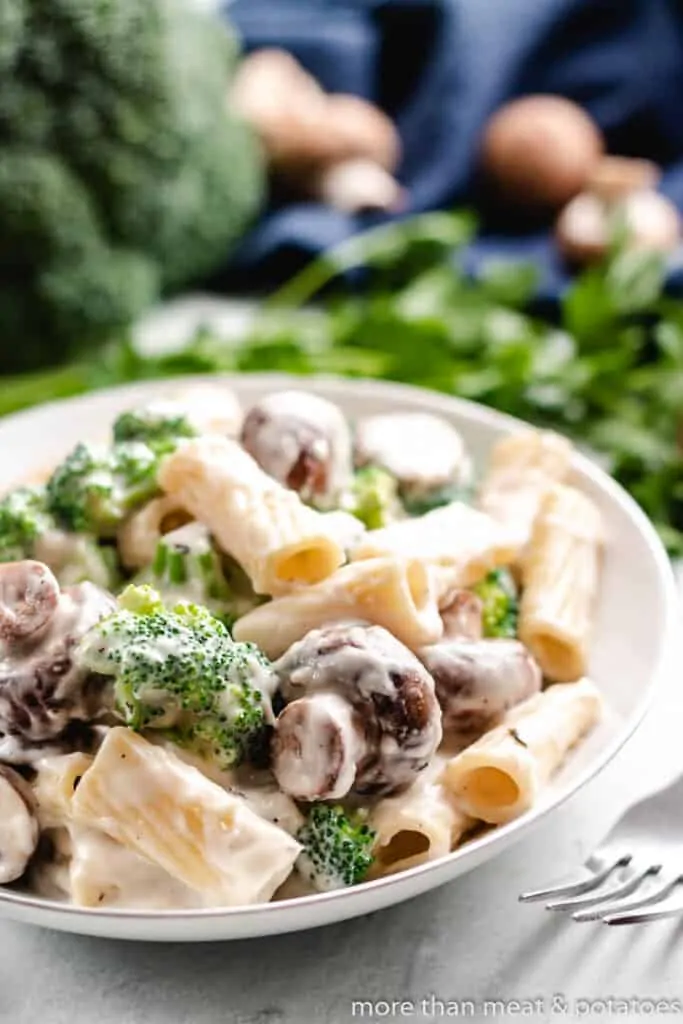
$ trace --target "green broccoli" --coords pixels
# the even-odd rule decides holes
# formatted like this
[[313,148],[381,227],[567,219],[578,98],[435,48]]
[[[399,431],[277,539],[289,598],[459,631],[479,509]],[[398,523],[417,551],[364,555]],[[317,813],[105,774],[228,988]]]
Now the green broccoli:
[[224,261],[258,209],[263,195],[264,162],[252,130],[229,111],[226,97],[240,57],[233,34],[219,17],[180,0],[118,0],[114,3],[73,0],[1,0],[0,5],[0,260],[3,270],[0,292],[0,319],[3,325],[2,372],[61,361],[78,348],[105,341],[125,328],[161,294],[208,274]]
[[53,524],[45,506],[45,492],[39,488],[20,488],[11,492],[0,501],[0,562],[17,561],[34,557],[36,540],[42,536]]
[[141,441],[160,452],[167,452],[174,449],[179,439],[195,437],[198,433],[181,407],[171,402],[158,402],[122,413],[116,420],[113,426],[113,434],[115,442]]
[[350,818],[341,807],[319,803],[311,806],[306,821],[297,834],[297,838],[303,849],[297,860],[297,870],[320,891],[327,891],[360,883],[365,877],[373,861],[372,848],[376,834],[359,818]]
[[44,563],[51,569],[62,586],[68,586],[88,580],[106,589],[112,589],[118,580],[119,570],[115,548],[98,544],[97,539],[89,535],[66,532],[60,528],[47,508],[45,488],[26,488],[12,491],[0,501],[0,562],[35,559]]
[[488,574],[485,578],[472,588],[482,601],[483,607],[483,632],[485,637],[496,637],[513,638],[517,636],[518,613],[519,600],[517,585],[508,569],[497,569]]
[[97,448],[80,443],[55,470],[47,485],[47,508],[64,528],[77,532],[87,532],[100,537],[112,537],[125,516],[136,507],[152,497],[158,490],[156,477],[160,455],[142,442],[122,442],[110,448]]
[[269,662],[254,644],[233,642],[226,627],[205,609],[193,604],[177,604],[171,608],[165,607],[156,591],[146,586],[128,586],[119,599],[119,610],[93,627],[80,644],[76,656],[80,664],[99,674],[114,676],[116,706],[124,721],[133,729],[151,728],[165,730],[169,737],[215,763],[221,769],[243,762],[262,747],[270,716],[269,695],[275,687]]
[[348,494],[343,504],[344,508],[362,522],[369,529],[377,529],[385,526],[400,516],[401,512],[396,479],[388,470],[378,466],[365,466],[356,471]]

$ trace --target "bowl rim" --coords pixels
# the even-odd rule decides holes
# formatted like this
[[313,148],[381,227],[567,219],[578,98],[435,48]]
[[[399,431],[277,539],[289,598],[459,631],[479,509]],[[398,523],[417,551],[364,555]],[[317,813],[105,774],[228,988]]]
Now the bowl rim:
[[[671,645],[679,600],[673,567],[651,521],[627,491],[586,455],[577,450],[572,458],[572,468],[593,484],[612,501],[624,509],[646,542],[657,572],[664,602],[664,620],[661,625],[659,648],[647,685],[631,713],[621,721],[617,733],[578,775],[559,788],[550,801],[541,803],[507,824],[500,825],[442,857],[352,887],[245,906],[158,910],[81,907],[0,885],[0,909],[4,905],[40,911],[48,928],[52,918],[86,916],[89,920],[142,921],[241,919],[266,915],[268,919],[302,910],[340,904],[350,896],[401,888],[411,879],[423,877],[476,851],[484,856],[489,847],[504,847],[553,812],[600,773],[630,739],[644,719],[662,685],[665,665]],[[223,384],[237,388],[251,380],[258,387],[310,389],[321,383],[328,393],[348,394],[349,388],[366,395],[379,392],[388,400],[428,403],[431,411],[481,422],[482,418],[510,433],[527,430],[535,425],[471,400],[403,383],[326,374],[304,376],[284,373],[255,372],[235,374],[202,374],[153,379],[101,389],[81,395],[44,403],[0,418],[0,440],[6,427],[13,429],[42,412],[66,413],[84,406],[97,406],[102,400],[167,388],[179,390],[185,387]]]

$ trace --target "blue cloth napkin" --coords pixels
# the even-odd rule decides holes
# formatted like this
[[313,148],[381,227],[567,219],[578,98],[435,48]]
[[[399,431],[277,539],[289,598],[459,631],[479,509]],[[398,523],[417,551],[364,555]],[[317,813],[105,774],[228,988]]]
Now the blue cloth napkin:
[[[611,152],[652,158],[666,168],[660,189],[683,209],[683,2],[679,0],[233,0],[224,10],[243,35],[247,51],[273,45],[289,50],[330,91],[356,93],[376,102],[397,122],[405,153],[398,177],[409,191],[410,213],[470,204],[480,210],[484,233],[465,255],[472,272],[493,255],[534,259],[542,270],[542,293],[555,295],[566,283],[566,270],[555,251],[548,229],[523,234],[483,204],[477,188],[477,151],[483,127],[493,111],[510,98],[537,92],[562,94],[584,106],[602,127]],[[233,269],[243,281],[262,284],[281,279],[315,253],[378,221],[376,216],[351,217],[312,202],[272,207],[243,244]]]

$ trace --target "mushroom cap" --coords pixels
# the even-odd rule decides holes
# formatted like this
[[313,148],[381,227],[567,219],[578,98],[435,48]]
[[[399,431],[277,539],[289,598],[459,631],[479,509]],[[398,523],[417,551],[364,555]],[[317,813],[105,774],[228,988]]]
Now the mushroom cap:
[[502,199],[527,208],[559,208],[583,189],[604,148],[601,132],[590,116],[579,106],[560,96],[546,95],[531,95],[506,104],[493,115],[485,129],[481,146],[481,163],[488,180]]

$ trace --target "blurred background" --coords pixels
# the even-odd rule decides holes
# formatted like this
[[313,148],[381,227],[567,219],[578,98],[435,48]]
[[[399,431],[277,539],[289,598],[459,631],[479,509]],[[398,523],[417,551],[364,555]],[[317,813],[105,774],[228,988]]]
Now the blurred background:
[[[681,304],[680,213],[683,205],[683,7],[675,0],[203,0],[0,0],[0,413],[125,380],[192,372],[276,369],[399,379],[471,398],[567,433],[598,454],[653,518],[672,553],[680,552],[683,522],[683,308]],[[188,318],[186,295],[204,295]],[[238,331],[222,329],[238,309]]]

